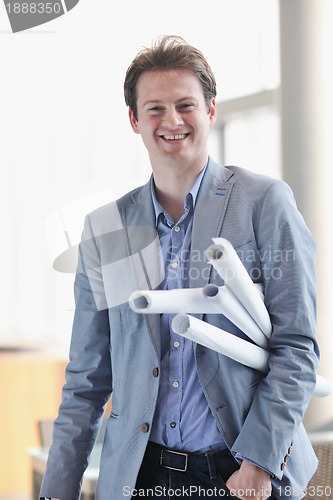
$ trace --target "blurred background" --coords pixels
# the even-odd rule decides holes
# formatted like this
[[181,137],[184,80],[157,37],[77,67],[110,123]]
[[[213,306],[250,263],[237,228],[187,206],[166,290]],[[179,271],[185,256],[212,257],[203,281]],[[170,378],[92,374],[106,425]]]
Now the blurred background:
[[[333,75],[331,49],[333,45],[333,3],[329,0],[211,0],[206,4],[198,0],[159,4],[151,0],[120,2],[80,0],[79,4],[67,14],[44,25],[15,34],[11,32],[4,5],[0,5],[0,166],[0,390],[1,412],[0,435],[0,499],[32,499],[31,447],[40,445],[37,421],[56,417],[69,343],[73,313],[73,273],[55,271],[47,241],[47,226],[50,216],[76,200],[101,193],[94,201],[116,198],[148,180],[150,173],[148,157],[139,137],[131,131],[123,96],[123,82],[126,69],[137,52],[162,34],[177,34],[202,50],[216,75],[218,86],[218,120],[211,133],[211,155],[222,163],[237,165],[286,180],[294,191],[297,203],[318,244],[318,336],[322,352],[319,373],[332,380],[333,335],[331,323],[333,228],[331,217],[333,211],[331,190],[333,157],[332,134],[333,98]],[[311,401],[305,423],[310,431],[333,431],[333,405],[330,397]],[[80,210],[75,221],[77,234],[81,232],[83,220]]]

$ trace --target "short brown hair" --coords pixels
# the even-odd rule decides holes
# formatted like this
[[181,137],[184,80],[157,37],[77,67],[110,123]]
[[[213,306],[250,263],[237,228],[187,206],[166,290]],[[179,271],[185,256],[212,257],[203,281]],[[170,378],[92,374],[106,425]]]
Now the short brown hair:
[[211,100],[216,96],[216,82],[215,77],[209,65],[201,51],[190,45],[181,37],[170,35],[172,36],[163,36],[155,40],[150,48],[145,48],[139,52],[127,70],[124,85],[124,93],[126,105],[130,107],[137,119],[137,94],[136,89],[137,83],[141,74],[147,71],[160,70],[165,70],[179,68],[191,70],[199,80],[202,85],[204,96],[209,109]]

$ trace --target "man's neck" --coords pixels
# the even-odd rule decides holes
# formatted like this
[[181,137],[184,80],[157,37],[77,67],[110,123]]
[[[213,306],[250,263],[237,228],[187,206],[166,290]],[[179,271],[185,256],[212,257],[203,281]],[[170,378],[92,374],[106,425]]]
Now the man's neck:
[[170,169],[167,171],[154,171],[154,176],[155,190],[157,199],[165,211],[169,213],[176,223],[184,212],[184,202],[187,194],[193,185],[197,177],[201,172],[204,165],[200,168],[194,169]]
[[157,199],[162,207],[172,218],[174,222],[177,222],[182,215],[184,211],[184,202],[187,191],[183,196],[176,192],[171,190],[170,192],[166,190],[160,191],[155,185],[155,191]]

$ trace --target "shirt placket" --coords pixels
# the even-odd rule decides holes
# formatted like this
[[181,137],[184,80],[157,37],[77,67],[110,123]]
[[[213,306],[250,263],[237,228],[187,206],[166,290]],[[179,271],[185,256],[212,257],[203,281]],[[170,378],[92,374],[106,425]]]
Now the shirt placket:
[[[171,327],[171,323],[174,316],[170,314],[168,317],[170,337],[169,342],[169,378],[168,382],[169,386],[166,420],[166,428],[167,440],[170,447],[175,446],[181,442],[181,432],[180,428],[181,410],[184,380],[183,379],[183,362],[184,338],[174,333]],[[185,259],[183,253],[183,246],[186,228],[184,222],[180,222],[173,226],[171,233],[171,248],[170,259],[167,271],[167,287],[169,290],[184,287],[186,280],[184,273],[186,273]]]

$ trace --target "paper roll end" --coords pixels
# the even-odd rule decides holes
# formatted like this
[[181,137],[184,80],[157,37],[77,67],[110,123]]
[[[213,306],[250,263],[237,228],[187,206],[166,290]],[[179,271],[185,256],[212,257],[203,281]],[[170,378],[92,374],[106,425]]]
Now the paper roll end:
[[217,260],[222,260],[224,256],[223,246],[222,248],[221,245],[215,244],[213,244],[205,251],[207,259],[211,261],[212,260],[216,261]]
[[173,318],[172,323],[172,329],[178,334],[183,335],[186,333],[190,326],[190,322],[187,314],[178,314]]
[[216,297],[218,295],[219,291],[219,289],[217,285],[211,284],[207,284],[209,285],[205,285],[203,289],[203,294],[204,296],[212,299]]
[[317,374],[317,380],[315,388],[314,395],[318,397],[325,397],[329,396],[332,392],[333,388],[332,384],[329,380],[324,377]]
[[141,293],[143,292],[134,292],[130,295],[129,300],[129,304],[131,308],[134,312],[140,313],[145,312],[145,311],[148,307],[149,303],[147,298]]

